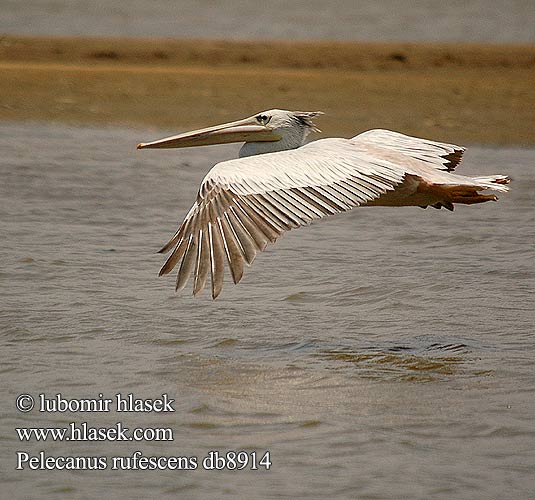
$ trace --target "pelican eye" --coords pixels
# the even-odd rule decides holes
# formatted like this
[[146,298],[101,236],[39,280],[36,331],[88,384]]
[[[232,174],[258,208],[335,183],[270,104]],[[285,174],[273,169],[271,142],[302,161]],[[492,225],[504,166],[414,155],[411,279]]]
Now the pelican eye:
[[256,120],[263,125],[267,125],[271,119],[271,116],[263,115],[258,115],[257,117],[256,115]]

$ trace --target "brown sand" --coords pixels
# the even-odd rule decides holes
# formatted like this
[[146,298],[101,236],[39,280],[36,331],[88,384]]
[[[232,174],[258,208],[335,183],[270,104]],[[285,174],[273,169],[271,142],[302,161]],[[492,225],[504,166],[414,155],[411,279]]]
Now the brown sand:
[[416,135],[461,143],[514,144],[535,145],[535,46],[501,46],[454,44],[424,44],[308,42],[304,43],[268,42],[14,37],[6,36],[0,39],[0,120],[47,120],[77,124],[105,124],[149,128],[185,129],[242,117],[264,109],[278,108],[325,111],[318,124],[329,135],[349,136],[370,128],[389,128]]

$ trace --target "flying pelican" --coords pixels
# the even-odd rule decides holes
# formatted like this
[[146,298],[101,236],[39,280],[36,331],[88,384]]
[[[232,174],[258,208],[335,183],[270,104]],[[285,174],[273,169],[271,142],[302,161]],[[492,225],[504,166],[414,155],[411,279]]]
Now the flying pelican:
[[350,139],[326,138],[304,144],[309,131],[319,131],[312,121],[321,112],[301,112],[274,109],[237,121],[194,131],[138,145],[138,149],[153,148],[177,148],[236,142],[244,142],[238,158],[216,164],[203,179],[195,202],[175,234],[159,252],[164,253],[174,249],[159,272],[160,276],[168,273],[180,262],[176,283],[177,292],[184,288],[193,271],[193,292],[195,296],[203,290],[210,272],[213,299],[221,293],[226,258],[235,285],[242,279],[245,264],[251,265],[258,251],[262,251],[285,231],[306,225],[313,220],[343,212],[359,206],[414,206],[453,209],[454,203],[473,204],[498,199],[494,194],[479,194],[480,190],[508,191],[509,177],[502,175],[468,177],[451,173],[462,159],[463,147],[409,136],[382,129],[369,130]]

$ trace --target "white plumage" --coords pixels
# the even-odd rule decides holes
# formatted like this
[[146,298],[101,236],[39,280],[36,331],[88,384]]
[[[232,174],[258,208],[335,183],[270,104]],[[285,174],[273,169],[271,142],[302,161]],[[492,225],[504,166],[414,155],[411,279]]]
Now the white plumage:
[[159,274],[167,274],[180,262],[176,285],[177,290],[184,288],[190,276],[194,276],[193,292],[196,296],[205,286],[209,274],[211,278],[212,297],[216,298],[221,291],[226,260],[235,284],[241,280],[245,264],[251,265],[258,251],[262,251],[285,231],[305,225],[314,220],[362,206],[415,206],[453,209],[453,203],[473,204],[498,199],[493,195],[478,194],[480,190],[506,191],[509,179],[502,175],[473,178],[451,173],[460,161],[464,148],[458,146],[411,137],[387,130],[370,130],[350,139],[333,138],[319,140],[303,145],[308,132],[315,129],[312,120],[318,113],[271,110],[240,121],[138,145],[139,148],[184,147],[225,142],[246,141],[240,152],[240,158],[216,164],[202,181],[196,201],[177,231],[160,252],[173,250]]

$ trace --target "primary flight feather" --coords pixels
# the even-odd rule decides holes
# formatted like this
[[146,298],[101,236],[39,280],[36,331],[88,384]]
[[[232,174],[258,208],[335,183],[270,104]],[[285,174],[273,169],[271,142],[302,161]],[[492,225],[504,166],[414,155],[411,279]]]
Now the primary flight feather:
[[498,199],[494,194],[479,194],[483,190],[508,191],[509,177],[502,175],[468,177],[452,173],[461,160],[464,147],[412,137],[386,130],[370,130],[350,139],[336,138],[321,139],[304,145],[308,133],[317,130],[312,121],[320,112],[296,112],[281,110],[269,110],[242,120],[140,144],[138,148],[176,148],[244,141],[239,158],[216,164],[203,179],[195,202],[177,231],[160,252],[172,251],[159,274],[169,274],[180,262],[176,284],[177,291],[183,289],[192,275],[194,296],[202,291],[210,275],[212,294],[214,300],[221,292],[226,261],[235,284],[242,279],[245,264],[250,265],[258,252],[263,250],[284,232],[305,225],[314,220],[362,206],[414,206],[453,209],[455,203],[474,204]]

